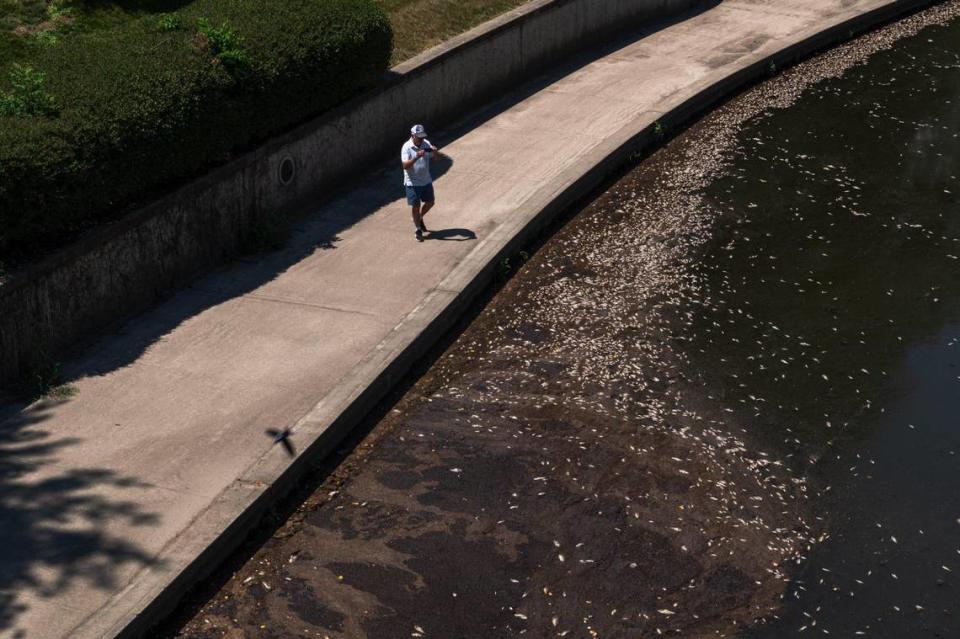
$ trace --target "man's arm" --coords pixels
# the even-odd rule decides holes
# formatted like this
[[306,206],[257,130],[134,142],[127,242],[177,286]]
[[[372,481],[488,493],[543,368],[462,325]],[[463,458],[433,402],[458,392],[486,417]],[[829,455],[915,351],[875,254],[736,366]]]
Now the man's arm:
[[402,167],[406,170],[411,169],[417,160],[424,155],[424,151],[418,150],[416,154],[408,160],[404,160],[402,155],[401,161]]

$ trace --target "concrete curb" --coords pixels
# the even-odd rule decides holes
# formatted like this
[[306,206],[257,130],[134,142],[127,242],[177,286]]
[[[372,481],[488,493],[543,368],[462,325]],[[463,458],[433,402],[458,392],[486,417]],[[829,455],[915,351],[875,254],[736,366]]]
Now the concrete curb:
[[595,149],[585,161],[542,186],[516,210],[515,215],[479,242],[473,251],[332,391],[295,425],[298,442],[310,442],[300,456],[291,461],[278,455],[264,455],[225,491],[159,554],[156,563],[143,569],[126,588],[76,629],[73,637],[140,637],[171,611],[194,584],[207,576],[238,546],[262,515],[298,482],[313,463],[327,455],[368,412],[453,325],[459,316],[489,283],[500,260],[511,255],[541,232],[555,217],[595,190],[617,169],[663,142],[655,127],[658,122],[669,129],[682,125],[750,84],[767,76],[771,61],[779,69],[813,53],[922,7],[935,4],[937,0],[897,0],[851,18],[840,19],[830,26],[796,34],[792,41],[773,54],[747,56],[733,73],[720,71],[661,103],[662,109],[644,112]]

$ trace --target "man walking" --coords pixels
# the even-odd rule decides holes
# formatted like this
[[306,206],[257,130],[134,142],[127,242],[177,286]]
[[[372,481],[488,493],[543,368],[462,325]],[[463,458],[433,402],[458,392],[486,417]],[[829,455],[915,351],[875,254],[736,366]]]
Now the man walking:
[[426,138],[425,128],[420,123],[411,128],[411,138],[403,145],[401,153],[401,161],[404,172],[404,182],[408,204],[412,207],[412,215],[415,226],[415,236],[418,241],[423,241],[423,234],[428,233],[422,217],[434,206],[435,199],[430,170],[430,162],[433,156],[438,152],[438,148],[432,145]]

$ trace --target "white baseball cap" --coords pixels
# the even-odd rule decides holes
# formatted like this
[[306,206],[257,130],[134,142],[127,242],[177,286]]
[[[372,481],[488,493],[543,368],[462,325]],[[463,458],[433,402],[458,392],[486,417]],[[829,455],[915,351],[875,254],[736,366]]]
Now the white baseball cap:
[[427,134],[425,128],[422,124],[415,124],[411,129],[411,135],[422,138],[426,137]]

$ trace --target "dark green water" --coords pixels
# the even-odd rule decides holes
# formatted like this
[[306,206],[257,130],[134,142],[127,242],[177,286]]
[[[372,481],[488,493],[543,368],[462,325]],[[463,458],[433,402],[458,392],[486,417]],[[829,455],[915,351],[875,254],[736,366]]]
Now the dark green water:
[[717,238],[701,267],[712,302],[701,313],[688,349],[708,386],[750,434],[792,462],[820,494],[814,501],[820,528],[830,536],[814,548],[790,587],[779,619],[747,636],[761,638],[817,635],[891,637],[960,637],[960,230],[960,23],[927,29],[836,79],[811,87],[795,105],[753,121],[741,132],[736,159],[727,177],[713,183],[706,194],[724,211]]

